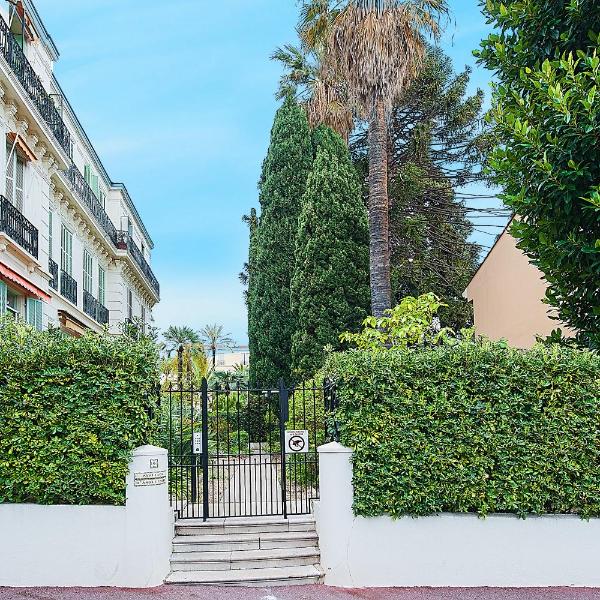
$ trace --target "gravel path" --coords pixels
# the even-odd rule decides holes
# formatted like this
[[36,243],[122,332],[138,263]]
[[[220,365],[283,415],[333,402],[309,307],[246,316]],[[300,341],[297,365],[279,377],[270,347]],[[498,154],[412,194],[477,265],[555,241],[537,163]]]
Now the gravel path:
[[0,588],[0,600],[255,600],[600,600],[600,589],[550,588],[511,589],[489,588],[407,588],[347,589],[332,588],[320,585],[270,588],[245,588],[190,586],[164,586],[147,590],[135,590],[106,588]]

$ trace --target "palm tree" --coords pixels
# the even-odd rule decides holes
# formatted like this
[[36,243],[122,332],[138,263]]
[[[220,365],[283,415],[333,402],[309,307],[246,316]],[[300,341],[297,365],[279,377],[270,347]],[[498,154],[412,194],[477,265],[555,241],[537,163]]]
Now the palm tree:
[[224,333],[224,328],[222,325],[214,324],[203,327],[200,332],[204,343],[211,353],[212,359],[212,369],[215,370],[216,360],[216,354],[219,349],[223,347],[226,347],[230,349],[235,346],[235,342],[229,333]]
[[202,340],[200,334],[192,328],[188,326],[175,326],[171,325],[165,330],[163,334],[167,356],[170,356],[173,352],[177,351],[180,346],[190,344],[199,344]]
[[[312,48],[324,73],[335,73],[335,81],[342,82],[347,101],[359,118],[369,121],[369,194],[370,266],[372,311],[375,316],[382,316],[391,306],[391,292],[390,271],[387,133],[388,117],[394,103],[416,76],[424,57],[427,34],[437,39],[441,32],[440,19],[448,14],[447,0],[336,0],[332,11],[330,3],[325,0],[311,0],[304,3],[299,30],[303,45]],[[323,16],[329,10],[330,18]]]

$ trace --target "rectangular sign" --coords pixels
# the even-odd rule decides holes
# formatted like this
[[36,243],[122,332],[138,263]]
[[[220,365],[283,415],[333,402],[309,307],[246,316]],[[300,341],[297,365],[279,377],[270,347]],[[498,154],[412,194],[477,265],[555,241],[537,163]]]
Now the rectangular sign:
[[134,472],[134,487],[143,486],[155,486],[162,485],[166,484],[167,476],[166,471],[152,471],[148,472]]
[[202,433],[200,432],[194,432],[193,435],[193,453],[196,454],[202,454]]
[[307,453],[309,450],[309,434],[308,430],[285,430],[285,452],[290,454]]

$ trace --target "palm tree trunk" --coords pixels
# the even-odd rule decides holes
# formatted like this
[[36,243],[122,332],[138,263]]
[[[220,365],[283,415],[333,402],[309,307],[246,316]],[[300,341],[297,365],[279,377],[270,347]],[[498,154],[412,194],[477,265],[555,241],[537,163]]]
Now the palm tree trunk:
[[213,371],[215,370],[216,362],[216,348],[214,345],[212,348],[212,365]]
[[370,243],[370,268],[371,306],[373,315],[382,316],[385,310],[391,308],[391,292],[389,238],[388,168],[387,161],[387,126],[384,106],[382,101],[378,100],[375,105],[369,125],[369,203],[368,208]]

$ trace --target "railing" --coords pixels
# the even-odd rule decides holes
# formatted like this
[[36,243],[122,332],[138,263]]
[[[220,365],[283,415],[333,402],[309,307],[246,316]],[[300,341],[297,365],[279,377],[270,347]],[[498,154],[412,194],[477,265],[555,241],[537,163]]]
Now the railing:
[[49,282],[50,287],[54,289],[54,290],[58,290],[59,279],[58,272],[58,264],[53,260],[49,258],[49,271],[52,276],[52,278]]
[[38,257],[38,231],[24,216],[20,211],[3,196],[0,195],[0,231],[5,233],[31,255],[37,259]]
[[152,270],[134,241],[128,233],[124,231],[118,231],[118,242],[117,247],[120,249],[126,249],[136,263],[144,274],[148,282],[158,297],[160,295],[160,287],[157,279],[153,273]]
[[77,281],[71,276],[63,270],[61,270],[60,281],[60,294],[75,305],[77,305]]
[[71,154],[70,134],[50,95],[45,90],[38,76],[30,64],[23,51],[12,34],[5,20],[0,16],[0,51],[7,62],[19,80],[28,95],[35,105],[60,145],[70,157]]
[[64,172],[73,190],[88,208],[102,229],[108,236],[116,248],[117,242],[117,230],[103,207],[77,167],[73,164]]
[[85,290],[83,291],[83,308],[85,313],[101,324],[107,324],[109,320],[109,312],[92,294]]

